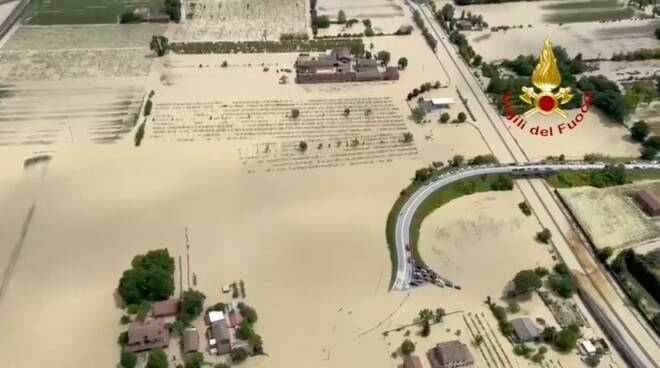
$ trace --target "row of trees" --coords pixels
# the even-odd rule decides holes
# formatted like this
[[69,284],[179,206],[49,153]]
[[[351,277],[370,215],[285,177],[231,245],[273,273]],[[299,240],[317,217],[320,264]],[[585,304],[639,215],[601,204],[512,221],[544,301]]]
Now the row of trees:
[[413,18],[415,22],[420,29],[427,43],[434,53],[437,49],[437,41],[430,32],[425,23],[419,11],[414,9],[413,14]]
[[660,59],[660,48],[653,49],[641,49],[633,51],[614,53],[611,59],[613,61],[636,61],[643,60]]

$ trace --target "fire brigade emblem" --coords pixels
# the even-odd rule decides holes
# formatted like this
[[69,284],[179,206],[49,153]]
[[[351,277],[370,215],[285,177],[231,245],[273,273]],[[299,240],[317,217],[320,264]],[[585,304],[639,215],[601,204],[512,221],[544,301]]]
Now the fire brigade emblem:
[[[531,79],[532,83],[534,87],[523,87],[520,99],[533,107],[524,113],[524,117],[528,117],[538,112],[545,115],[556,113],[565,118],[567,117],[567,113],[558,107],[567,103],[574,97],[570,93],[570,87],[559,88],[557,92],[553,92],[561,83],[561,76],[558,69],[556,59],[554,55],[550,41],[546,39],[541,53],[539,61],[534,70]],[[540,90],[538,94],[534,86]]]

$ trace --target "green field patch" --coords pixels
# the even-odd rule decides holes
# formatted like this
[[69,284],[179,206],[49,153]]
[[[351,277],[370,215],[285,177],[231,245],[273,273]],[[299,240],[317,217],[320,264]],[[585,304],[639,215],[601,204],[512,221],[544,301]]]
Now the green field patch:
[[77,24],[89,24],[118,23],[119,17],[126,12],[132,11],[138,8],[147,7],[152,14],[160,13],[163,6],[163,0],[33,0],[24,12],[22,16],[25,24],[36,25]]
[[566,23],[595,22],[628,19],[633,16],[634,12],[631,8],[623,7],[625,8],[607,8],[588,10],[590,9],[574,9],[577,11],[558,11],[543,17],[545,22],[561,24]]
[[599,9],[616,8],[620,8],[622,4],[617,0],[597,0],[593,1],[566,1],[556,2],[542,6],[542,9],[553,10],[582,10]]
[[[592,186],[592,177],[596,171],[583,171],[581,172],[564,172],[552,174],[546,179],[549,185],[555,188],[569,188],[587,186]],[[627,183],[644,180],[655,180],[660,179],[660,170],[626,170]]]

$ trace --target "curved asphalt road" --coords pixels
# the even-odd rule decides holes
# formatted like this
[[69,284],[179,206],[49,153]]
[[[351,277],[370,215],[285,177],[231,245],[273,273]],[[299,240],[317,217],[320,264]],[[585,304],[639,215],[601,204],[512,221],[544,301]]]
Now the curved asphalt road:
[[[567,163],[565,164],[539,164],[495,165],[463,168],[453,172],[448,172],[419,188],[406,202],[402,207],[397,220],[395,234],[397,254],[397,271],[395,280],[392,286],[392,290],[404,290],[409,288],[412,277],[413,265],[409,260],[413,257],[406,248],[411,241],[412,230],[411,225],[413,217],[422,203],[435,192],[447,185],[467,178],[486,174],[490,175],[495,174],[530,175],[563,171],[580,171],[602,169],[607,165],[603,163],[588,164],[582,163]],[[628,169],[660,169],[660,163],[633,163],[624,165]]]
[[14,24],[19,18],[22,12],[25,8],[30,2],[30,0],[21,0],[10,13],[4,21],[0,25],[0,40],[7,34]]

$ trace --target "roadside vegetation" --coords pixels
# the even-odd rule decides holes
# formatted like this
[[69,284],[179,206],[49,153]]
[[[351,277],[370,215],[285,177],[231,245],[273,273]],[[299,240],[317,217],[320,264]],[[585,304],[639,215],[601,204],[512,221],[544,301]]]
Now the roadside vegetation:
[[361,38],[334,38],[332,39],[313,39],[309,40],[301,39],[283,39],[279,41],[241,41],[233,42],[229,41],[207,42],[190,42],[192,43],[178,42],[170,43],[170,49],[179,54],[206,54],[217,53],[221,54],[242,53],[269,53],[292,52],[324,52],[329,49],[333,49],[341,47],[349,47],[355,55],[362,57],[365,52],[365,47]]
[[660,170],[627,170],[622,164],[617,165],[608,165],[605,169],[580,172],[563,172],[552,174],[546,179],[549,185],[555,188],[567,188],[587,186],[602,188],[627,184],[640,180],[656,179],[660,179]]
[[660,249],[655,250],[646,255],[638,254],[632,249],[627,249],[618,254],[618,256],[611,262],[610,269],[632,301],[641,313],[649,322],[657,333],[660,334],[660,313],[657,308],[660,303]]

